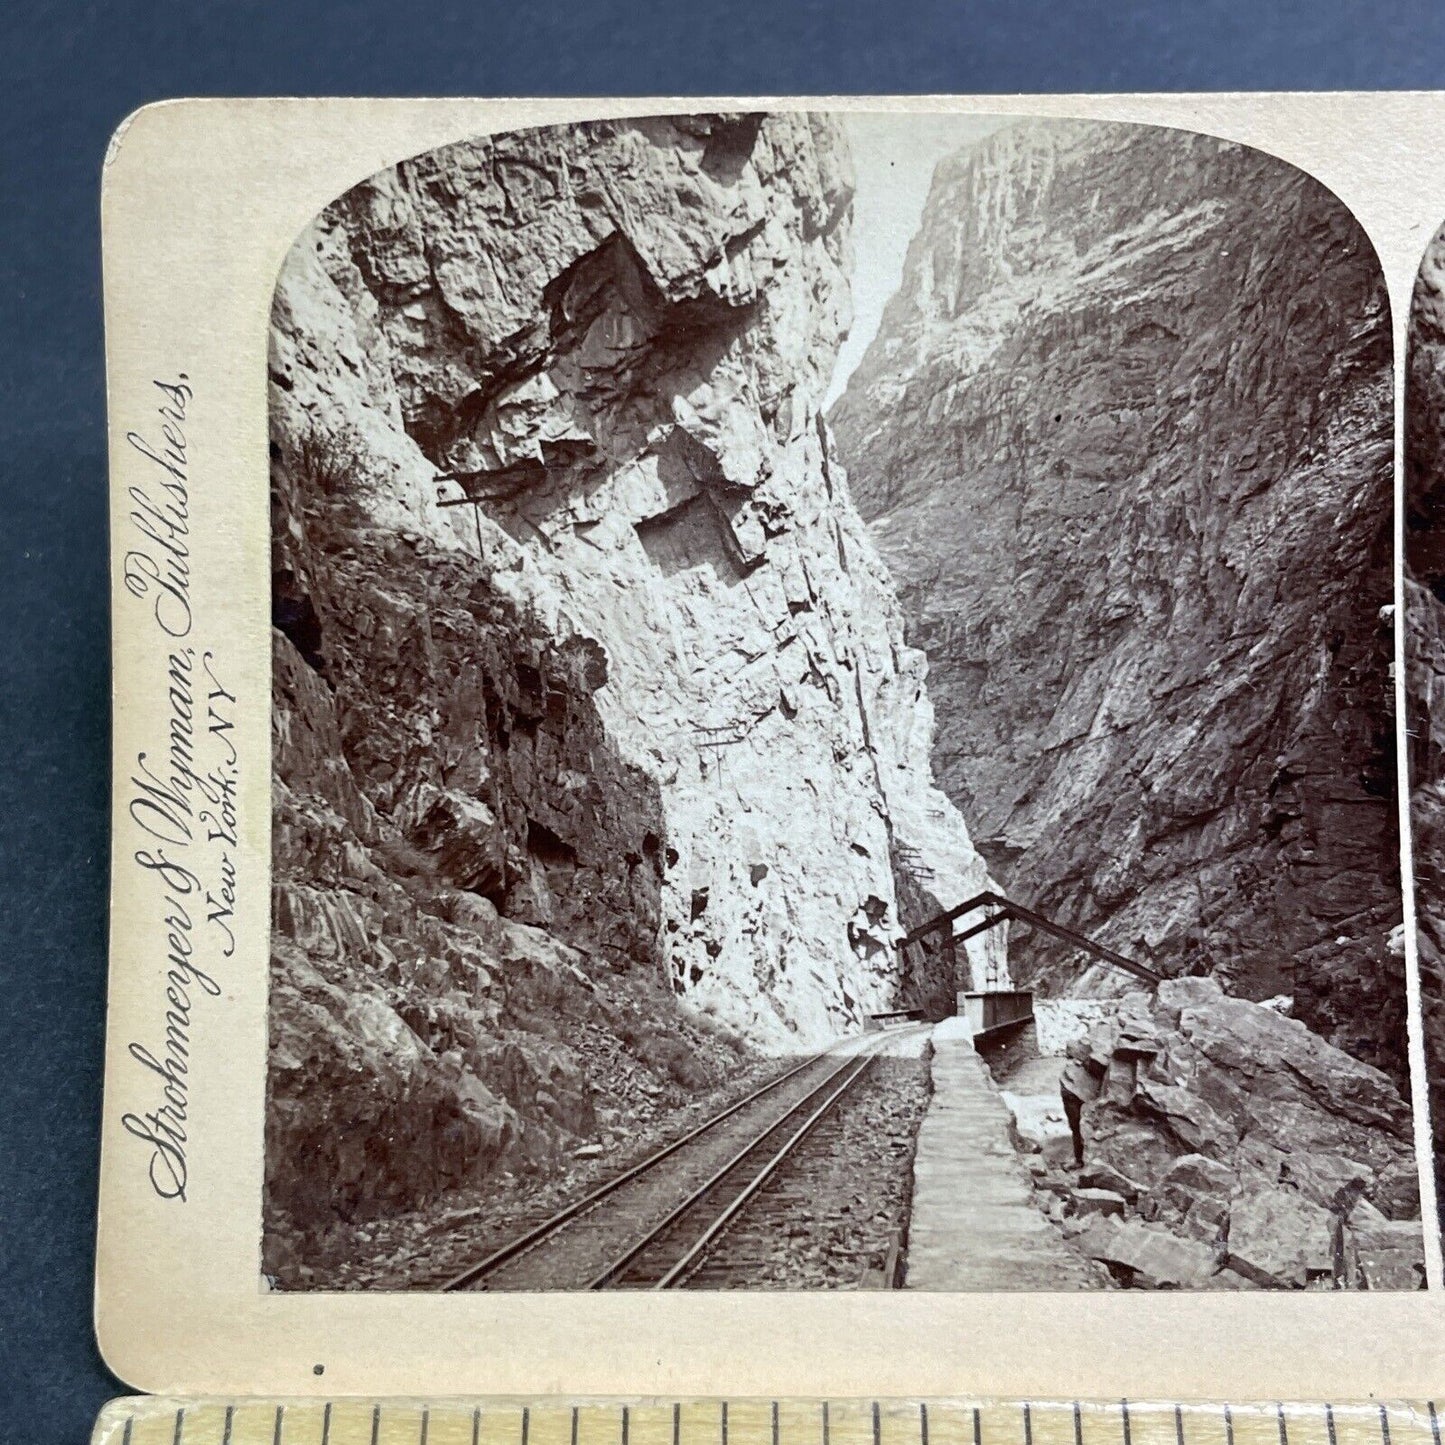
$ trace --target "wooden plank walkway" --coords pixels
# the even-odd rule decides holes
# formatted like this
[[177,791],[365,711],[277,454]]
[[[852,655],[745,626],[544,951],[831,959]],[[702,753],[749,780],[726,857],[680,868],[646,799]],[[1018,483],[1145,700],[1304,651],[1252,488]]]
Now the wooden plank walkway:
[[939,1290],[1083,1290],[1103,1287],[1091,1264],[1075,1252],[1036,1204],[1029,1175],[1010,1138],[1009,1113],[973,1044],[964,1018],[943,1020],[933,1031],[933,1097],[918,1134],[904,1287]]

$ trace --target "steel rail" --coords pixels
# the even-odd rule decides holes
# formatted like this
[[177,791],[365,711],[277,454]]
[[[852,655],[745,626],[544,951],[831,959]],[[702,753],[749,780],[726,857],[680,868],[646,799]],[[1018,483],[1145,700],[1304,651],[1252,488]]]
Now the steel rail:
[[461,1291],[478,1282],[507,1262],[529,1251],[581,1215],[589,1211],[614,1191],[652,1169],[669,1157],[710,1130],[828,1056],[826,1051],[811,1057],[708,1119],[698,1126],[520,1236],[503,1245],[481,1261],[442,1285],[441,1292]]
[[877,1054],[869,1054],[859,1061],[851,1073],[839,1086],[804,1122],[744,1189],[716,1218],[700,1238],[654,1287],[658,1289],[670,1288],[686,1279],[693,1271],[705,1251],[727,1228],[797,1147],[817,1126],[836,1104],[869,1070],[877,1058]]
[[[701,1185],[685,1198],[656,1225],[614,1260],[585,1287],[591,1291],[605,1288],[690,1212],[771,1135],[776,1133],[831,1086],[840,1076],[852,1070],[852,1074],[817,1111],[765,1168],[764,1173],[747,1188],[741,1197],[744,1203],[837,1101],[862,1075],[878,1055],[871,1050],[860,1059],[857,1055],[850,1057],[782,1115],[756,1134]],[[722,1224],[715,1222],[703,1236],[703,1243],[710,1241],[742,1206],[735,1201],[721,1216]],[[674,1268],[656,1288],[665,1287],[677,1272]],[[697,1247],[685,1257],[690,1260]]]
[[857,1061],[857,1055],[849,1057],[792,1106],[751,1136],[745,1144],[735,1152],[703,1183],[691,1192],[656,1225],[631,1245],[585,1286],[589,1291],[603,1288],[711,1191],[771,1134],[781,1128],[799,1111],[825,1090]]

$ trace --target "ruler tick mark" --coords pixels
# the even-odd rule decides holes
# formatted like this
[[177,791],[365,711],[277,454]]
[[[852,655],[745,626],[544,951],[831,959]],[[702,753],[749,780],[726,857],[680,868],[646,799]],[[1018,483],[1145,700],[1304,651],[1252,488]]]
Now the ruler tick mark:
[[1379,1416],[1382,1440],[1382,1445],[1391,1445],[1391,1435],[1387,1411],[1386,1407],[1382,1403],[1379,1407]]
[[929,1445],[929,1432],[928,1411],[926,1402],[920,1402],[919,1410],[920,1414],[920,1445]]
[[1074,1436],[1074,1445],[1083,1445],[1081,1403],[1075,1399],[1072,1407]]
[[1026,1400],[1023,1404],[1023,1419],[1024,1445],[1033,1445],[1033,1436],[1030,1404]]
[[273,1431],[273,1445],[281,1445],[283,1432],[285,1405],[278,1405],[275,1413]]
[[1326,1402],[1325,1409],[1325,1418],[1329,1445],[1337,1445],[1336,1430],[1332,1404]]

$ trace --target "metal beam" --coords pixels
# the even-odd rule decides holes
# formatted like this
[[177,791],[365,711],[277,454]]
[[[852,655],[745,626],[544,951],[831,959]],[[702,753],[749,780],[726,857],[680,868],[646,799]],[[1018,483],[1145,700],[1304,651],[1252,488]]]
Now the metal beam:
[[[1152,984],[1163,982],[1162,975],[1093,940],[993,891],[984,891],[911,931],[899,943],[900,952],[938,931],[948,929],[950,939],[955,943],[961,942],[1010,919],[1020,921],[1071,944],[1105,962]],[[952,933],[952,924],[957,918],[983,907],[996,907],[1000,910],[959,934]]]
[[958,917],[984,906],[993,905],[1008,906],[1008,900],[993,891],[984,891],[971,897],[945,913],[914,929],[901,941],[905,943],[913,943],[929,934],[942,928]]
[[1020,905],[1010,904],[1010,913],[1017,919],[1078,947],[1106,962],[1155,985],[1163,981],[1162,975],[1093,940]]
[[997,913],[990,915],[981,922],[961,932],[952,935],[952,942],[956,944],[982,933],[1008,920],[1012,914],[1007,908]]

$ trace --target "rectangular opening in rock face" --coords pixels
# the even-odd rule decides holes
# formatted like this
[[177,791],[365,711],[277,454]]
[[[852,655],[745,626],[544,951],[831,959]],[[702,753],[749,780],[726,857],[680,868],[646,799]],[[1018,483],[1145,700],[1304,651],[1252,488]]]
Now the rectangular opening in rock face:
[[696,493],[665,512],[637,523],[636,532],[651,562],[668,578],[690,571],[709,570],[725,585],[735,584],[745,575],[733,540],[716,506],[705,493]]

